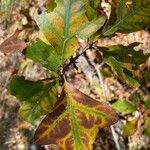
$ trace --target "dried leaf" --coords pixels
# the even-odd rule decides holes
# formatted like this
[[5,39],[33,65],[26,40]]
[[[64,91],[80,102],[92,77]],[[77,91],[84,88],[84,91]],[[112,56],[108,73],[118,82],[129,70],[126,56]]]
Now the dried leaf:
[[0,51],[3,53],[14,53],[20,51],[21,51],[27,47],[25,46],[27,46],[25,42],[19,39],[18,40],[18,36],[20,32],[19,30],[16,30],[14,34],[3,42],[0,46]]
[[71,56],[72,56],[74,52],[79,46],[77,38],[87,39],[88,38],[92,35],[104,25],[106,19],[105,16],[101,16],[89,22],[87,17],[86,17],[84,4],[84,0],[58,0],[56,1],[57,5],[56,8],[50,13],[45,12],[40,15],[36,16],[35,19],[41,31],[44,35],[49,43],[53,46],[58,55],[60,55],[62,60],[61,59],[62,63]]

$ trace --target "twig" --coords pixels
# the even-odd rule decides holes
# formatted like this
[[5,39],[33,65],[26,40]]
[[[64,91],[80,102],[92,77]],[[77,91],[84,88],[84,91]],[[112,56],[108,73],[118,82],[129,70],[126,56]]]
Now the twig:
[[[105,85],[104,84],[102,75],[100,70],[102,65],[96,66],[93,62],[93,65],[95,68],[97,72],[97,76],[98,75],[101,87],[102,88],[103,96],[105,99],[106,100],[107,100],[106,91]],[[118,142],[117,134],[116,133],[113,125],[111,126],[110,126],[112,133],[113,138],[116,146],[117,150],[121,150],[120,146]]]
[[101,67],[101,65],[95,65],[95,63],[93,63],[91,64],[95,67],[99,80],[102,90],[102,94],[105,100],[107,100],[106,91],[105,85],[104,84],[102,75],[100,71]]
[[49,78],[45,78],[38,81],[46,81],[50,80],[59,79],[58,77],[53,77]]
[[76,60],[87,51],[87,50],[92,48],[93,47],[93,43],[91,44],[90,44],[79,54],[75,57],[69,60],[71,61],[63,67],[63,69],[62,73],[64,74],[66,72],[70,65],[74,64],[75,62],[76,64]]
[[114,140],[114,141],[116,145],[117,150],[121,150],[120,145],[119,145],[117,136],[113,125],[111,126],[110,126]]

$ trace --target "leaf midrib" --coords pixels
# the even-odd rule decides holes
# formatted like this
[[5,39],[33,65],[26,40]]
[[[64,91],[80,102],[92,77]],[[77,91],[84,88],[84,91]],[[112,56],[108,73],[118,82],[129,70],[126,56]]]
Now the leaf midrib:
[[64,41],[62,45],[62,51],[61,58],[62,56],[61,61],[63,64],[64,60],[64,55],[66,48],[67,41],[69,40],[68,35],[69,27],[70,13],[70,7],[71,3],[69,0],[66,6],[64,3],[65,11],[65,12],[63,16],[63,17],[65,21],[64,26],[64,33],[65,33],[64,37]]
[[71,125],[71,130],[73,138],[75,142],[75,150],[80,150],[80,147],[84,146],[83,145],[80,137],[81,137],[79,129],[78,121],[77,120],[75,111],[76,111],[74,106],[72,102],[73,97],[72,96],[69,92],[67,95],[67,104],[68,102],[67,111],[68,111]]

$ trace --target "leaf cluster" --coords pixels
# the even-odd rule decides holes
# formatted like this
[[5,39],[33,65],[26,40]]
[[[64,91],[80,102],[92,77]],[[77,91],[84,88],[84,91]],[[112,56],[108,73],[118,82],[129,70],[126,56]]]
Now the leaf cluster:
[[[65,67],[67,62],[70,61],[69,64],[75,63],[74,52],[80,47],[78,39],[88,40],[90,37],[90,47],[95,48],[95,47],[100,54],[104,63],[108,65],[113,70],[120,80],[134,87],[140,87],[140,81],[137,74],[140,65],[144,63],[148,59],[149,55],[144,55],[142,51],[135,51],[135,47],[140,43],[133,43],[127,46],[121,45],[117,45],[106,47],[98,47],[91,41],[97,37],[114,36],[116,32],[122,32],[129,33],[140,30],[146,27],[150,27],[150,0],[131,0],[129,4],[127,0],[113,1],[111,4],[111,12],[109,18],[105,13],[101,5],[101,0],[53,0],[47,2],[46,6],[49,11],[35,16],[35,20],[40,30],[39,33],[39,38],[28,46],[26,52],[25,56],[40,64],[44,67],[52,71],[54,78],[35,82],[27,80],[23,77],[17,76],[12,77],[9,84],[10,93],[18,98],[23,103],[20,109],[20,113],[23,118],[32,123],[42,116],[46,116],[39,126],[34,137],[34,143],[39,145],[50,144],[57,144],[61,149],[72,150],[90,150],[97,134],[100,128],[116,123],[119,120],[116,112],[109,104],[100,102],[84,94],[68,83],[65,78]],[[131,103],[119,101],[112,106],[119,111],[122,111],[126,114],[131,113],[137,109]],[[149,127],[149,117],[147,120],[147,127]],[[61,92],[59,92],[60,84],[62,88]],[[149,134],[149,128],[145,131]],[[145,103],[149,104],[149,100]],[[0,48],[4,47],[5,43]]]

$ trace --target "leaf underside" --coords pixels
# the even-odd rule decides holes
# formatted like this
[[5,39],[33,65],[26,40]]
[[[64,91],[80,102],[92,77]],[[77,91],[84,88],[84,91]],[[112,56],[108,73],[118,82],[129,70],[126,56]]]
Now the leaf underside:
[[117,114],[108,104],[97,101],[82,93],[71,85],[67,83],[65,85],[65,93],[63,99],[66,103],[60,103],[60,104],[52,113],[48,114],[37,129],[33,140],[35,144],[40,145],[55,144],[61,148],[59,149],[72,150],[92,150],[92,145],[100,128],[116,123],[118,119]]
[[150,27],[150,0],[115,0],[114,2],[113,0],[112,9],[111,20],[114,20],[113,23],[111,21],[111,26],[109,22],[108,23],[108,28],[105,28],[104,32],[103,30],[103,35],[106,36],[107,36],[111,35],[117,31],[122,32],[128,32],[128,33],[140,30],[145,27]]

